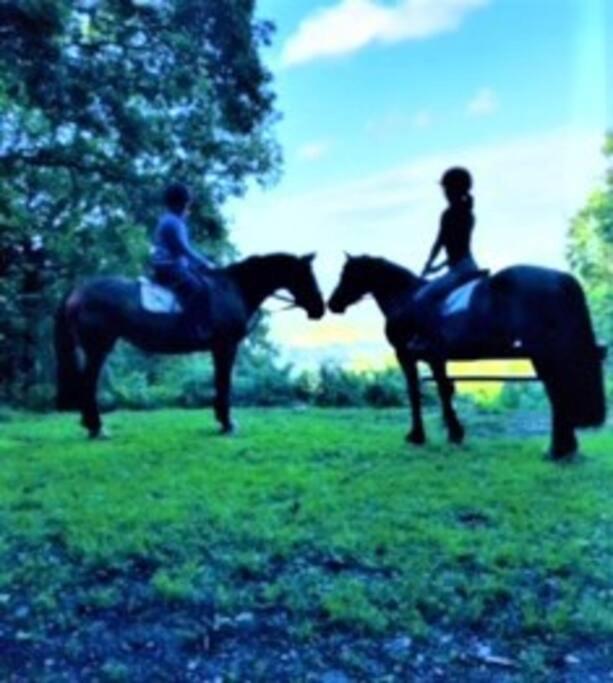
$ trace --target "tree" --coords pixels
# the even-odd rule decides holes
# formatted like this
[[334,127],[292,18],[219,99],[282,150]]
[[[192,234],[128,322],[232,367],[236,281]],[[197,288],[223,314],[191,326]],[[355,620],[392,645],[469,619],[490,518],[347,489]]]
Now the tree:
[[573,220],[570,228],[567,255],[571,266],[581,279],[584,284],[599,335],[610,347],[613,343],[613,134],[608,133],[603,150],[607,161],[607,171],[604,185],[593,192],[587,201],[586,205]]
[[[259,50],[271,40],[272,24],[254,19],[254,0],[23,0],[0,4],[0,319],[0,370],[5,381],[15,381],[15,355],[25,352],[34,368],[33,348],[48,339],[47,328],[51,308],[77,277],[104,272],[138,273],[146,259],[147,231],[155,222],[161,188],[169,178],[181,178],[195,189],[196,200],[190,220],[195,236],[210,254],[222,258],[233,252],[219,209],[226,197],[241,194],[249,177],[264,183],[274,179],[279,167],[279,152],[271,132],[276,116],[270,74],[260,62]],[[33,293],[28,272],[43,265],[31,253],[43,249],[44,272]],[[29,330],[27,344],[23,338],[23,329]]]

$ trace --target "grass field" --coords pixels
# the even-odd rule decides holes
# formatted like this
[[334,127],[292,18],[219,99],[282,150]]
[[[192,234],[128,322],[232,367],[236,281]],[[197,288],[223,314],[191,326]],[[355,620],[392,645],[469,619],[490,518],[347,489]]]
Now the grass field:
[[361,410],[240,410],[241,432],[233,438],[217,437],[209,413],[177,411],[111,414],[106,418],[114,437],[107,442],[86,443],[74,417],[3,415],[0,426],[0,681],[323,681],[600,681],[613,679],[613,431],[609,428],[582,437],[584,456],[571,465],[556,465],[542,458],[548,436],[505,435],[505,417],[474,416],[466,447],[447,447],[435,417],[429,418],[431,444],[420,451],[403,444],[406,412]]

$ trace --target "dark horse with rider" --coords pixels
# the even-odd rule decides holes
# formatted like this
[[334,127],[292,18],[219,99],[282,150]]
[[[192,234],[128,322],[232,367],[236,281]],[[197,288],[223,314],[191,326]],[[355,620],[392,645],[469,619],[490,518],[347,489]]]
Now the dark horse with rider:
[[[528,266],[509,267],[493,275],[478,268],[470,248],[474,223],[471,175],[464,168],[449,168],[441,180],[448,206],[421,276],[386,260],[369,256],[348,257],[339,283],[329,301],[329,309],[337,314],[371,293],[386,318],[385,332],[405,375],[413,420],[407,440],[417,445],[425,442],[417,361],[428,362],[437,384],[450,441],[460,443],[465,435],[452,404],[453,384],[446,375],[446,361],[450,359],[529,357],[545,387],[552,409],[552,457],[565,458],[577,451],[575,428],[601,425],[606,417],[601,359],[582,289],[573,276],[551,269]],[[122,337],[147,352],[174,354],[208,350],[213,354],[216,392],[214,410],[223,432],[233,431],[230,409],[231,374],[238,346],[251,329],[254,315],[266,298],[283,289],[290,291],[294,304],[304,309],[312,320],[323,317],[325,306],[312,269],[313,255],[299,257],[286,254],[255,256],[221,269],[191,247],[186,219],[190,203],[189,189],[177,182],[165,189],[165,210],[154,231],[151,260],[152,282],[148,283],[115,277],[94,278],[75,288],[62,303],[56,315],[55,339],[58,362],[58,408],[80,410],[84,425],[92,438],[104,434],[95,394],[100,371],[115,342]],[[167,308],[156,309],[146,305],[147,293],[166,294]],[[445,270],[444,274],[428,281],[425,276]],[[435,263],[442,252],[446,259]],[[169,289],[177,298],[167,297]]]
[[[279,290],[289,290],[295,305],[305,310],[310,318],[319,319],[324,315],[325,305],[312,270],[313,254],[300,257],[282,253],[251,257],[224,268],[218,268],[191,247],[185,218],[189,208],[190,196],[186,186],[173,182],[165,192],[166,212],[162,215],[154,233],[151,259],[153,284],[117,277],[94,278],[75,288],[63,301],[56,315],[55,335],[58,386],[57,405],[61,410],[80,410],[83,424],[93,439],[104,435],[96,397],[98,378],[106,358],[118,339],[125,339],[146,352],[168,354],[210,351],[213,357],[215,378],[214,412],[224,434],[231,432],[234,426],[230,413],[231,375],[238,347],[252,327],[255,314],[266,299]],[[145,291],[152,286],[169,288],[177,295],[178,301],[164,310],[151,310],[144,307]],[[85,357],[81,363],[78,351]]]
[[[605,421],[605,401],[602,367],[602,351],[597,345],[583,291],[572,275],[546,268],[529,266],[508,267],[493,275],[478,268],[470,247],[474,221],[471,175],[464,168],[451,168],[444,174],[441,183],[449,205],[442,215],[439,231],[421,276],[382,258],[348,256],[340,281],[329,301],[330,311],[340,313],[369,293],[374,297],[385,318],[385,332],[405,375],[412,412],[412,424],[406,439],[415,444],[423,444],[425,440],[417,362],[423,360],[429,363],[437,386],[450,442],[461,443],[465,434],[452,403],[454,388],[446,373],[446,361],[487,358],[528,357],[545,387],[552,411],[552,439],[550,451],[553,458],[567,458],[577,451],[576,428],[598,426]],[[447,267],[444,275],[429,281],[423,277]],[[445,252],[446,260],[439,264],[434,263],[441,252]]]

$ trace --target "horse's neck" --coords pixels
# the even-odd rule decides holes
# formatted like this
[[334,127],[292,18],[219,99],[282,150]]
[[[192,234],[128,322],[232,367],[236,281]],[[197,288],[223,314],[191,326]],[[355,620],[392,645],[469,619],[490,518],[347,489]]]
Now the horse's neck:
[[384,316],[388,317],[394,313],[398,308],[406,303],[406,301],[412,297],[421,285],[422,281],[417,277],[407,272],[403,273],[402,277],[374,277],[371,292],[377,304]]
[[401,305],[413,296],[415,289],[413,288],[406,288],[395,291],[380,291],[375,288],[372,293],[375,300],[379,308],[385,317],[388,317],[394,313],[398,308]]
[[283,276],[274,265],[263,257],[254,257],[231,267],[229,274],[234,280],[240,291],[249,315],[255,312],[267,298],[277,290],[283,288]]

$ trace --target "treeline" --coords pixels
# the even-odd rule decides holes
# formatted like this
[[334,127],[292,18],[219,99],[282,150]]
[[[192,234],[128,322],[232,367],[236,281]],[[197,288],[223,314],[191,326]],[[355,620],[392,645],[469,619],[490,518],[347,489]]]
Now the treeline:
[[603,149],[606,165],[604,182],[592,192],[583,208],[572,221],[567,242],[567,258],[572,270],[579,278],[584,286],[599,339],[609,346],[608,367],[613,367],[613,133],[607,133]]
[[[408,401],[404,377],[398,367],[359,371],[345,368],[333,362],[325,362],[315,370],[299,371],[290,364],[279,362],[273,349],[263,353],[261,347],[247,345],[240,352],[234,375],[233,390],[233,404],[238,406],[281,407],[361,407],[384,408],[406,407]],[[99,392],[99,401],[103,410],[149,410],[165,408],[199,408],[212,406],[214,395],[213,371],[210,357],[203,354],[172,358],[147,356],[126,345],[120,345],[105,368]],[[514,409],[524,410],[547,409],[547,402],[542,386],[506,384],[501,390],[490,391],[491,384],[459,395],[460,402],[491,411]],[[32,387],[20,403],[21,407],[31,410],[45,412],[53,409],[54,384],[42,383]],[[422,397],[425,407],[439,407],[435,383],[422,383]]]

